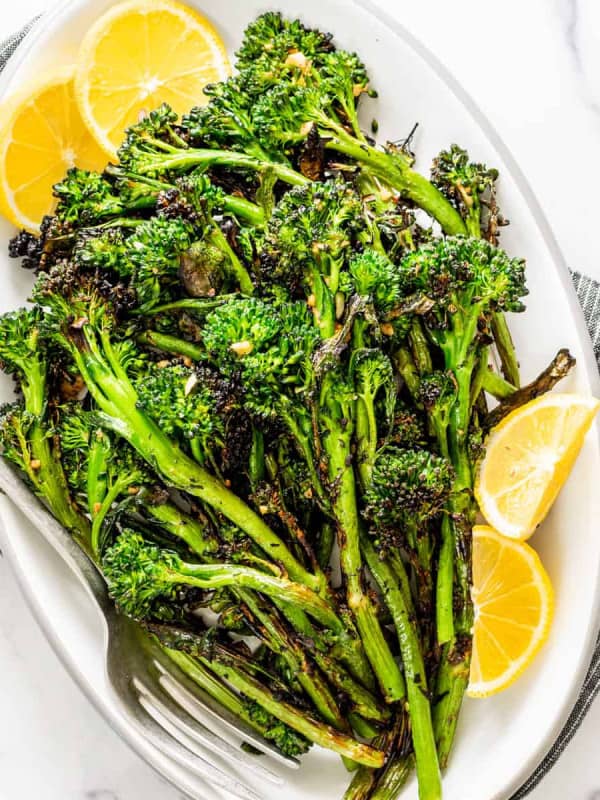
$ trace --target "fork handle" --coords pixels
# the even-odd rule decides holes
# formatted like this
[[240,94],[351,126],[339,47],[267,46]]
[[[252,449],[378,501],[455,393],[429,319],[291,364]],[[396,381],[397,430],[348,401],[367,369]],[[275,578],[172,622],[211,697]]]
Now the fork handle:
[[105,582],[98,569],[69,533],[46,509],[41,502],[26,486],[21,478],[5,459],[0,456],[0,489],[55,550],[68,566],[103,614],[112,608]]

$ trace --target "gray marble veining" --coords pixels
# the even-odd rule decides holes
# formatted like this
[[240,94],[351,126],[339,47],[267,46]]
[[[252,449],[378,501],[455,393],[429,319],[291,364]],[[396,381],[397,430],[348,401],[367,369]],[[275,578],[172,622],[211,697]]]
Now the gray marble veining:
[[572,56],[574,65],[579,75],[583,94],[589,108],[600,115],[600,6],[596,0],[555,0],[563,31],[565,41]]

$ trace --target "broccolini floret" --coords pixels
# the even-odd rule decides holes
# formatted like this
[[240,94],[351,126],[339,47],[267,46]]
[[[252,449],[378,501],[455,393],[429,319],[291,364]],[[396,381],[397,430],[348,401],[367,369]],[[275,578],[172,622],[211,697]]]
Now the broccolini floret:
[[419,386],[419,397],[425,409],[432,432],[442,451],[442,455],[449,457],[448,445],[446,433],[450,422],[450,416],[457,398],[457,385],[452,372],[443,372],[439,371],[425,375],[421,378]]
[[56,214],[61,221],[68,225],[91,225],[108,216],[119,216],[123,209],[123,205],[109,182],[101,175],[97,173],[79,169],[75,167],[69,170],[65,178],[54,187],[54,193],[58,199],[58,204]]
[[[482,230],[484,211],[488,217],[492,214],[497,216],[498,212],[494,205],[495,184],[499,174],[497,170],[480,163],[470,162],[468,152],[454,144],[447,150],[441,151],[434,161],[432,171],[432,181],[448,198],[460,212],[466,224],[469,235],[480,237]],[[488,209],[483,209],[487,199]]]
[[352,257],[349,266],[349,275],[354,291],[360,295],[371,298],[374,307],[378,314],[383,314],[392,310],[398,305],[402,296],[399,268],[388,257],[369,248],[359,254]]
[[87,521],[77,509],[71,498],[62,466],[56,450],[52,426],[48,418],[48,382],[49,358],[46,343],[41,336],[42,314],[39,308],[23,309],[0,316],[0,366],[13,377],[24,401],[4,408],[0,430],[0,443],[4,449],[4,453],[26,476],[35,493],[47,504],[58,520],[88,547],[89,527]]
[[251,589],[273,597],[281,601],[296,604],[317,621],[337,634],[342,630],[342,624],[336,614],[330,606],[304,585],[243,565],[221,564],[196,564],[184,562],[174,551],[162,549],[145,541],[141,535],[132,529],[124,529],[115,542],[106,552],[103,559],[103,568],[109,584],[110,591],[115,600],[124,611],[135,618],[142,619],[150,614],[156,600],[174,600],[181,587],[190,586],[208,591],[231,586]]
[[236,370],[241,370],[242,378],[250,400],[259,409],[262,401],[266,413],[276,413],[277,397],[281,394],[297,398],[301,389],[307,389],[310,378],[310,359],[318,340],[307,307],[299,302],[280,302],[276,299],[269,301],[248,298],[230,301],[209,314],[203,330],[203,340],[207,349],[226,373],[233,375]]
[[138,226],[126,242],[126,257],[131,269],[134,286],[140,305],[147,306],[171,299],[174,291],[179,285],[179,272],[181,257],[191,246],[194,240],[194,231],[190,224],[180,220],[171,220],[157,217]]
[[522,299],[527,293],[525,285],[525,262],[521,259],[509,257],[506,252],[480,239],[457,237],[448,237],[426,245],[403,259],[400,268],[405,293],[422,292],[436,304],[425,319],[431,330],[452,330],[453,321],[469,321],[468,331],[461,337],[475,339],[474,324],[480,315],[499,310],[517,312],[525,310]]
[[310,406],[308,398],[314,380],[312,360],[319,338],[306,305],[299,302],[290,302],[276,297],[268,301],[251,298],[229,301],[208,315],[203,332],[203,343],[223,373],[230,377],[239,372],[244,393],[244,406],[253,415],[264,420],[279,420],[287,428],[312,478],[313,490],[322,503],[326,501],[325,494],[317,469],[317,458],[314,448]]
[[271,67],[286,61],[291,54],[300,53],[310,60],[318,60],[324,54],[330,52],[334,49],[331,35],[318,30],[305,27],[299,20],[288,20],[278,12],[266,12],[248,25],[244,33],[242,43],[236,53],[237,66],[240,71],[252,68],[259,58],[264,57],[268,59]]
[[181,437],[182,443],[188,443],[194,457],[200,464],[215,463],[214,449],[222,444],[224,433],[224,423],[219,415],[217,399],[209,386],[203,385],[201,376],[193,369],[178,363],[154,365],[137,381],[138,403],[140,408],[147,413],[168,436]]
[[131,274],[131,266],[127,249],[125,236],[120,228],[109,228],[105,230],[82,231],[77,237],[73,253],[73,260],[78,267],[84,270],[97,270],[102,271],[113,270],[121,276],[128,278]]
[[223,82],[207,86],[204,93],[209,97],[209,102],[203,106],[194,108],[181,120],[189,132],[190,139],[193,145],[211,148],[231,148],[241,150],[258,159],[267,161],[273,158],[278,161],[284,157],[276,151],[270,152],[259,143],[252,115],[253,100],[244,90],[240,76],[235,76]]
[[295,188],[287,193],[273,211],[266,235],[266,245],[261,262],[261,279],[263,284],[283,286],[295,294],[301,291],[311,304],[316,322],[324,339],[333,335],[339,310],[335,302],[346,260],[351,252],[357,234],[364,226],[360,198],[353,188],[342,181],[332,181],[328,183],[313,183],[308,186]]
[[254,724],[284,755],[295,757],[305,754],[310,748],[309,741],[268,712],[258,702],[247,702],[247,711],[250,722]]
[[447,459],[436,456],[425,450],[409,450],[395,451],[390,448],[382,453],[376,461],[373,469],[371,483],[365,494],[365,516],[376,525],[377,530],[385,530],[392,537],[398,536],[402,537],[408,526],[416,529],[429,518],[440,512],[448,498],[454,478],[452,467]]

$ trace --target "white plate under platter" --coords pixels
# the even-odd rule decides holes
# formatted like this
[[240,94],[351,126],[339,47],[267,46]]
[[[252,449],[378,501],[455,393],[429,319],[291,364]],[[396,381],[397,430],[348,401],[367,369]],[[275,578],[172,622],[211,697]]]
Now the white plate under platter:
[[[487,161],[501,170],[500,204],[513,224],[503,232],[503,244],[511,253],[527,257],[530,294],[527,313],[514,319],[513,329],[526,380],[541,371],[559,347],[568,346],[577,358],[577,370],[561,389],[600,395],[600,381],[584,322],[563,260],[542,213],[517,166],[485,119],[437,61],[396,22],[366,2],[343,0],[303,0],[301,17],[307,22],[334,33],[339,45],[357,50],[365,60],[381,99],[367,111],[380,121],[380,137],[403,138],[417,120],[421,124],[415,142],[419,165],[425,172],[434,153],[454,140],[469,149],[474,159]],[[557,611],[551,639],[534,665],[515,686],[489,701],[465,701],[453,759],[444,780],[445,800],[506,800],[533,770],[553,742],[577,697],[596,636],[600,603],[600,539],[597,528],[600,517],[600,494],[595,485],[600,472],[599,430],[594,426],[574,471],[551,514],[533,540],[548,570],[556,591]],[[4,497],[0,497],[3,551],[9,556],[27,599],[53,647],[89,698],[126,740],[160,772],[185,792],[186,778],[172,765],[140,746],[115,707],[103,673],[101,625],[83,593],[59,560]],[[0,98],[51,67],[72,61],[85,28],[114,0],[65,0],[34,27],[0,79]],[[323,751],[313,750],[297,773],[289,773],[287,788],[265,794],[265,800],[274,800],[285,794],[286,800],[333,800],[341,797],[348,778],[338,759]],[[295,16],[299,5],[289,0],[188,0],[211,18],[233,52],[248,21],[264,10],[274,8]],[[0,311],[23,304],[32,278],[7,258],[1,246]],[[0,242],[6,242],[13,232],[8,224],[0,221]],[[10,385],[4,378],[0,383],[0,400],[10,399]],[[414,783],[402,795],[410,800],[417,797]]]

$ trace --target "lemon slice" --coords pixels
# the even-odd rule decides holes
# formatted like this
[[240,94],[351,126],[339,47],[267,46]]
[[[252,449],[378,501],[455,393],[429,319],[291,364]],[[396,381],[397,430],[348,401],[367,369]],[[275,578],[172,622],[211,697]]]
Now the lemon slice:
[[536,552],[526,543],[507,539],[488,526],[475,526],[473,533],[473,584],[472,593],[475,609],[474,640],[468,694],[472,697],[484,697],[501,691],[514,682],[531,663],[548,637],[553,616],[554,603],[552,586]]
[[153,110],[164,102],[180,114],[207,101],[202,89],[208,84],[225,79],[231,71],[224,45],[216,30],[207,19],[187,6],[168,0],[132,0],[113,7],[95,23],[85,36],[80,49],[76,78],[76,93],[81,112],[90,130],[109,157],[113,158],[122,139],[125,128],[137,121],[141,113]]
[[505,536],[520,540],[528,538],[545,517],[566,480],[582,447],[585,435],[600,407],[600,402],[594,398],[572,394],[550,393],[532,401],[508,415],[491,433],[486,442],[486,452],[477,477],[475,491],[480,508],[488,523]]
[[43,82],[12,98],[2,110],[0,130],[0,212],[15,225],[33,231],[37,229],[44,215],[52,212],[56,202],[52,195],[52,186],[63,178],[67,169],[76,165],[84,169],[98,170],[104,166],[106,157],[89,132],[81,117],[75,100],[73,76],[74,67],[66,67],[56,72]]

